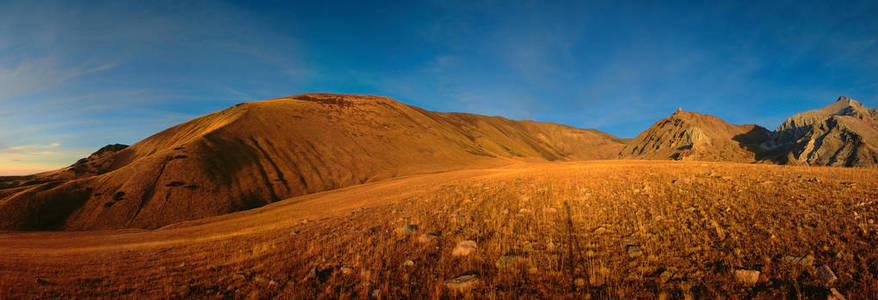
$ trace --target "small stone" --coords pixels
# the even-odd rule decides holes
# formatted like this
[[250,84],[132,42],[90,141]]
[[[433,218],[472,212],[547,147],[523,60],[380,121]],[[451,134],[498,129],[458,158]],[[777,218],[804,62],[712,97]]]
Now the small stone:
[[469,289],[473,287],[478,281],[478,274],[465,274],[452,279],[446,280],[444,283],[448,288],[459,291],[464,291]]
[[338,270],[343,274],[348,275],[353,273],[353,269],[348,267],[342,267]]
[[407,267],[414,266],[414,261],[410,260],[406,260],[403,264],[405,266],[409,266]]
[[627,253],[630,258],[635,258],[641,256],[642,256],[643,253],[640,245],[629,245],[626,247]]
[[398,229],[400,233],[406,235],[412,234],[418,231],[418,226],[413,224],[407,224]]
[[371,294],[371,296],[372,298],[381,299],[381,293],[380,289],[374,289]]
[[593,231],[594,234],[602,234],[606,232],[607,230],[604,226],[600,226],[596,228]]
[[846,300],[846,297],[842,294],[835,288],[831,288],[830,290],[830,294],[827,296],[827,300]]
[[261,282],[270,282],[271,280],[272,279],[265,277],[261,276],[254,278],[255,282],[263,283]]
[[667,271],[663,271],[660,275],[659,278],[662,283],[669,281],[673,277],[673,273],[669,271],[665,270]]
[[838,278],[830,268],[827,265],[823,265],[818,268],[817,272],[817,276],[821,283],[826,287],[831,286]]
[[740,269],[736,269],[734,272],[734,276],[736,280],[746,285],[754,285],[758,282],[761,271]]
[[519,210],[519,213],[522,214],[531,214],[532,212],[532,210],[525,208],[523,208]]
[[453,250],[452,253],[453,256],[466,256],[472,253],[477,247],[477,245],[475,241],[470,240],[466,240],[458,243]]
[[233,276],[234,279],[238,279],[242,280],[246,279],[246,275],[243,273],[234,273]]
[[581,288],[582,286],[583,288],[586,284],[586,282],[584,278],[579,277],[574,280],[574,285]]
[[557,209],[553,207],[549,207],[544,210],[546,213],[550,213],[553,214],[557,212]]
[[439,236],[433,233],[425,233],[427,234],[423,234],[418,237],[418,242],[423,243],[429,243],[435,241],[437,238]]
[[513,254],[510,254],[499,257],[494,266],[501,269],[514,266],[520,263],[524,263],[528,260],[522,255]]
[[808,255],[803,257],[791,256],[785,256],[783,259],[784,262],[792,264],[796,264],[809,267],[813,265],[814,261],[814,257],[810,255]]

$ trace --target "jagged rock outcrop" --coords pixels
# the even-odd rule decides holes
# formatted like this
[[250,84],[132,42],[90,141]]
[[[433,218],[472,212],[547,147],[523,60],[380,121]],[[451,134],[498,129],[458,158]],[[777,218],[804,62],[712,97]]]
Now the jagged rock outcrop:
[[751,162],[756,160],[757,154],[752,150],[770,136],[768,130],[756,125],[736,125],[730,124],[714,116],[684,111],[678,108],[676,112],[668,117],[657,122],[626,145],[620,153],[619,158],[725,161]]
[[[118,144],[111,144],[101,148],[86,158],[81,159],[66,169],[62,170],[62,176],[66,175],[72,177],[80,177],[103,174],[111,170],[113,166],[114,159],[116,158],[115,154],[120,151],[128,147],[128,145]],[[73,174],[64,174],[69,172]]]
[[771,139],[762,145],[763,150],[767,152],[769,158],[779,163],[833,166],[845,166],[874,167],[878,166],[878,109],[868,108],[861,103],[850,98],[841,96],[832,104],[826,107],[797,114],[788,119],[780,125],[774,133]]

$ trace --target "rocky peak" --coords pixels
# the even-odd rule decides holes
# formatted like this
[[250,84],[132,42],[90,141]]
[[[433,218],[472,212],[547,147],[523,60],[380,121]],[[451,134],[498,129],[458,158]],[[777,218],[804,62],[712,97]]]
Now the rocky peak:
[[762,145],[768,151],[781,153],[780,161],[784,163],[797,163],[815,165],[869,166],[878,164],[875,156],[871,154],[875,152],[874,146],[878,140],[878,119],[874,109],[867,108],[861,103],[851,98],[840,96],[835,102],[823,108],[804,112],[794,115],[781,124],[773,134],[773,138]]
[[69,170],[73,172],[77,176],[97,174],[101,174],[110,170],[114,161],[114,155],[120,151],[126,149],[129,145],[119,144],[110,144],[101,148],[86,158],[81,159],[69,167]]
[[102,154],[109,152],[117,152],[122,150],[128,147],[128,145],[120,144],[110,144],[101,148],[89,156],[92,157],[99,156]]

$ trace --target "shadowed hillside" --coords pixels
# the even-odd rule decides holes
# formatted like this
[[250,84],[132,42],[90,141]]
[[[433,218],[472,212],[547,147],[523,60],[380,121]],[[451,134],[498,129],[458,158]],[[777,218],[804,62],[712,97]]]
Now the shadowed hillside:
[[0,193],[0,229],[62,229],[73,230],[130,227],[155,228],[177,222],[253,208],[291,197],[402,175],[501,165],[517,160],[546,161],[614,158],[622,146],[621,140],[605,133],[549,123],[511,120],[470,114],[431,112],[383,97],[353,95],[308,94],[242,104],[177,125],[126,148],[120,145],[106,148],[68,168],[18,179]]

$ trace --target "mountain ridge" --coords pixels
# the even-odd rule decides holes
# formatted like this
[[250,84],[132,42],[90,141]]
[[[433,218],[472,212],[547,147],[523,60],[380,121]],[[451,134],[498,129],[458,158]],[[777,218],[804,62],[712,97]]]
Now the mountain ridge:
[[27,230],[81,230],[127,228],[157,228],[170,224],[259,207],[291,197],[401,176],[473,168],[495,167],[520,162],[620,159],[658,159],[869,167],[878,166],[878,111],[844,96],[826,107],[793,115],[773,132],[756,125],[733,125],[715,116],[679,110],[660,120],[633,139],[622,139],[601,131],[551,123],[463,113],[434,112],[381,96],[314,93],[238,104],[165,129],[130,146],[109,145],[64,169],[27,176],[0,178],[0,229]]
[[550,161],[612,158],[622,146],[620,139],[598,131],[533,121],[524,122],[462,113],[441,113],[420,109],[385,97],[362,95],[306,94],[239,104],[171,127],[130,146],[86,162],[102,168],[94,172],[77,175],[74,166],[39,176],[43,183],[20,187],[0,200],[0,229],[57,229],[74,230],[124,228],[156,228],[172,223],[254,208],[294,196],[318,192],[398,176],[477,167],[492,167],[519,161]]

